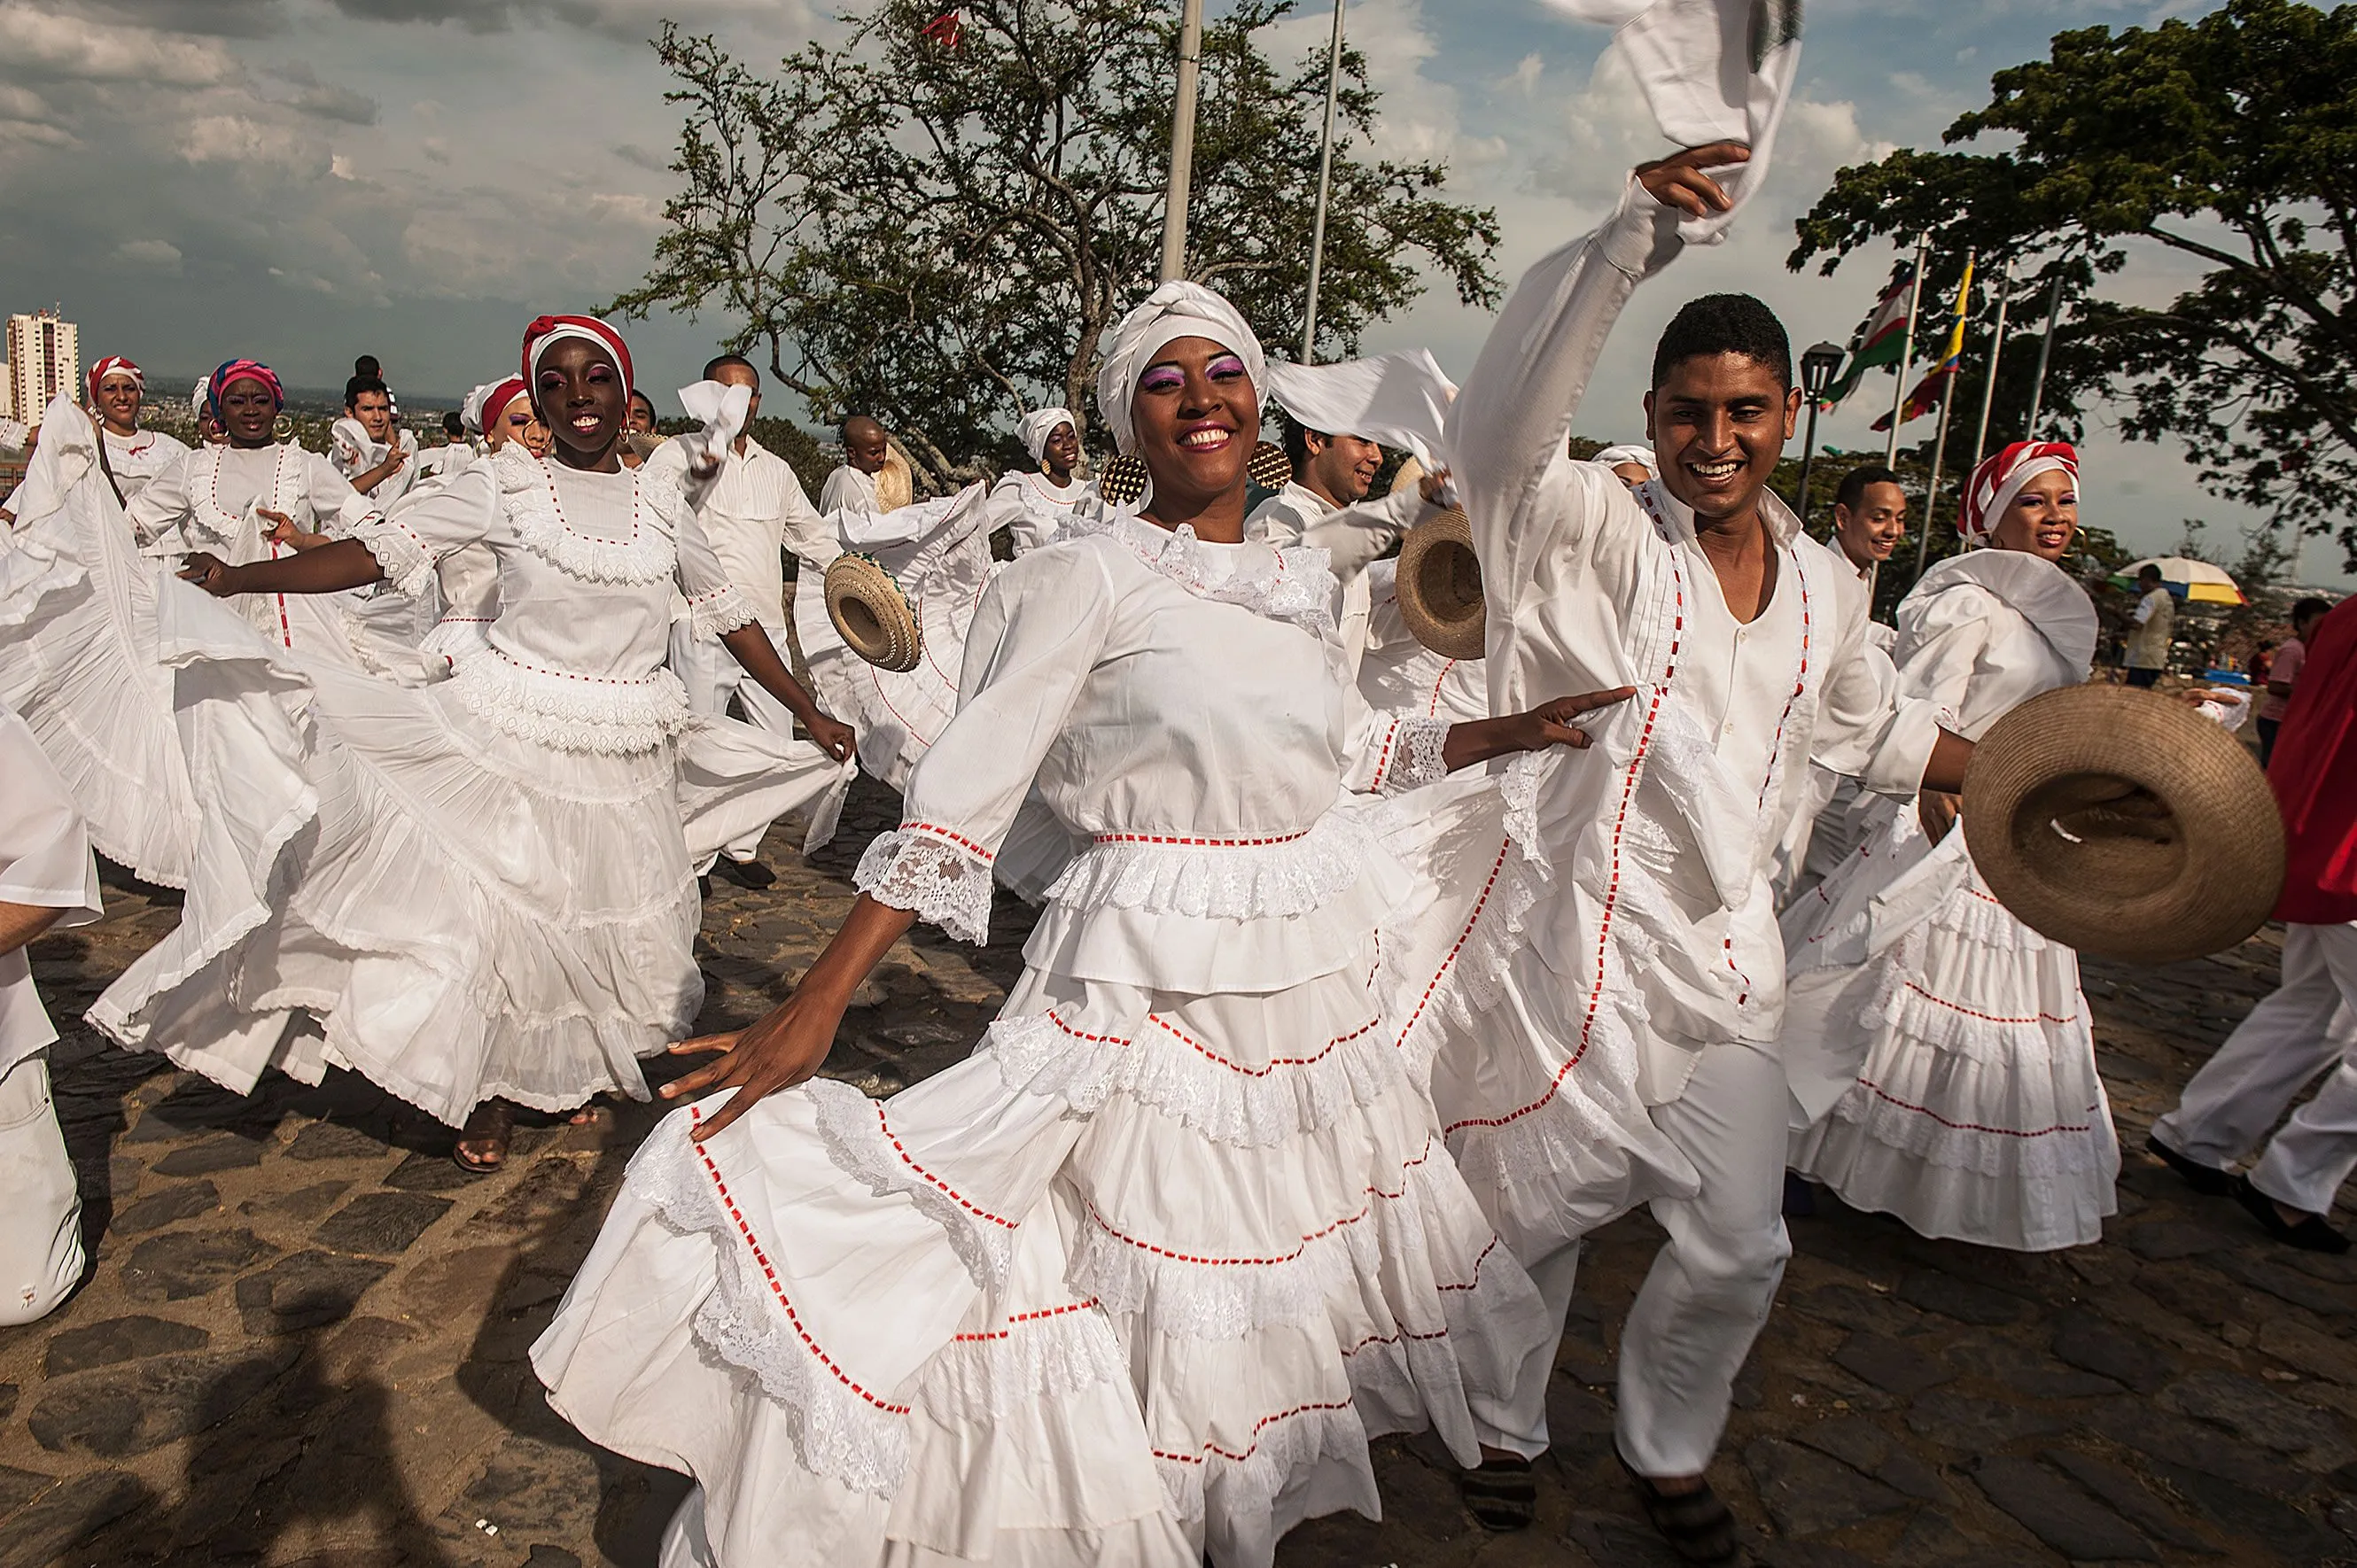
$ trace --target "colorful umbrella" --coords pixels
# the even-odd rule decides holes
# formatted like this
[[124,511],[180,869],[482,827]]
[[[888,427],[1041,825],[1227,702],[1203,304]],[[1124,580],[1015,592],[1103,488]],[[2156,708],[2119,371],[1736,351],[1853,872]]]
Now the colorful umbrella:
[[2158,568],[2163,585],[2174,597],[2195,603],[2239,606],[2247,602],[2246,596],[2224,569],[2207,562],[2181,557],[2161,557],[2135,562],[2110,579],[2115,584],[2132,590],[2141,570],[2147,565]]

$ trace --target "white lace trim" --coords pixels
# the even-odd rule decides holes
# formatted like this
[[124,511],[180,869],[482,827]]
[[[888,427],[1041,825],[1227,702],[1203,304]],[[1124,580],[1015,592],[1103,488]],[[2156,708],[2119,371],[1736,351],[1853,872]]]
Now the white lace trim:
[[1436,1162],[1448,1169],[1437,1135],[1403,1167],[1397,1193],[1370,1192],[1363,1208],[1289,1249],[1247,1261],[1194,1259],[1154,1247],[1149,1239],[1125,1239],[1102,1214],[1090,1207],[1074,1240],[1066,1279],[1072,1288],[1091,1293],[1113,1314],[1138,1314],[1151,1303],[1155,1331],[1168,1337],[1218,1341],[1232,1340],[1273,1325],[1325,1323],[1329,1298],[1356,1293],[1383,1274],[1386,1222],[1398,1218],[1391,1240],[1405,1255],[1423,1255],[1421,1214],[1440,1201],[1428,1188]]
[[1397,794],[1445,777],[1448,771],[1443,750],[1453,721],[1435,716],[1412,716],[1398,720],[1398,728],[1393,741],[1397,752],[1378,788],[1386,795]]
[[1153,1018],[1141,1021],[1135,1039],[1107,1038],[1075,1030],[1048,1013],[996,1020],[976,1053],[995,1061],[1006,1086],[1020,1092],[1059,1098],[1082,1114],[1092,1114],[1118,1092],[1181,1121],[1213,1142],[1242,1147],[1265,1147],[1332,1126],[1349,1112],[1410,1088],[1404,1063],[1376,1019],[1361,1030],[1325,1043],[1305,1042],[1300,1058],[1254,1069],[1242,1069],[1211,1055],[1212,1047]]
[[371,516],[356,526],[351,536],[371,553],[382,573],[383,585],[392,592],[414,598],[435,580],[435,559],[418,538],[406,528],[382,516]]
[[693,634],[701,639],[716,639],[722,634],[753,623],[759,619],[750,603],[733,584],[727,584],[714,591],[687,599]]
[[1000,1421],[1019,1409],[1128,1376],[1128,1362],[1108,1320],[1092,1302],[1077,1302],[1010,1319],[987,1334],[961,1334],[928,1360],[918,1375],[912,1401],[931,1419],[946,1426]]
[[1076,510],[1063,525],[1070,536],[1105,535],[1122,545],[1147,565],[1202,598],[1241,606],[1270,618],[1289,621],[1323,633],[1334,629],[1332,605],[1337,589],[1326,549],[1302,546],[1279,549],[1264,544],[1218,545],[1202,542],[1189,524],[1168,531],[1128,511],[1094,515]]
[[719,1360],[753,1375],[763,1393],[783,1409],[799,1460],[806,1469],[880,1498],[894,1496],[906,1474],[909,1439],[905,1417],[867,1402],[827,1367],[775,1304],[747,1245],[725,1214],[688,1134],[690,1117],[676,1113],[661,1123],[629,1165],[625,1185],[675,1233],[706,1235],[714,1244],[718,1264],[716,1284],[695,1309],[691,1328],[700,1344]]
[[879,1105],[850,1085],[814,1078],[805,1086],[816,1108],[816,1126],[831,1163],[879,1196],[905,1194],[920,1212],[943,1229],[949,1243],[977,1284],[993,1290],[1004,1282],[1011,1262],[1015,1228],[980,1219],[942,1184],[926,1179],[895,1151]]
[[1301,833],[1251,839],[1146,833],[1102,836],[1069,864],[1046,892],[1045,900],[1072,910],[1141,909],[1195,918],[1253,918],[1312,914],[1359,882],[1371,857],[1385,854],[1364,821],[1351,811],[1335,809]]
[[1243,1459],[1211,1450],[1193,1459],[1156,1452],[1156,1459],[1166,1498],[1174,1516],[1183,1524],[1193,1525],[1204,1520],[1208,1498],[1224,1519],[1265,1519],[1286,1484],[1322,1463],[1331,1461],[1362,1470],[1369,1466],[1368,1435],[1354,1403],[1332,1409],[1313,1408],[1292,1412],[1261,1429]]
[[1980,946],[2010,952],[2040,952],[2058,946],[2024,924],[2001,904],[1986,894],[1975,878],[1943,902],[1930,922],[1935,928]]
[[502,733],[557,750],[607,754],[640,753],[657,748],[683,727],[689,713],[683,685],[667,670],[659,668],[642,682],[593,679],[531,669],[488,644],[478,651],[456,654],[451,687],[477,716]]
[[640,584],[671,580],[675,571],[678,508],[684,503],[673,474],[654,464],[641,465],[633,481],[633,533],[626,540],[608,540],[575,532],[563,514],[553,467],[545,459],[534,458],[517,443],[508,443],[492,458],[508,518],[524,545],[566,574],[591,583]]
[[891,908],[909,911],[954,939],[979,946],[986,943],[993,886],[991,858],[987,854],[914,824],[877,835],[864,854],[853,878],[857,890]]
[[1876,1035],[1887,1032],[2002,1071],[2040,1066],[2073,1050],[2084,1050],[2092,1062],[2092,1050],[2080,997],[2074,993],[2066,1002],[2036,998],[1982,1005],[1980,1000],[1937,996],[1921,981],[1922,932],[1910,933],[1883,961],[1887,968],[1873,998],[1860,1015],[1861,1022]]

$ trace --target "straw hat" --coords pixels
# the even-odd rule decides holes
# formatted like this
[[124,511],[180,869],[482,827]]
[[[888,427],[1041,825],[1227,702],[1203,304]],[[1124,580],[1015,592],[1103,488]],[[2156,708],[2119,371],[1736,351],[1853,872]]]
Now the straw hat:
[[1485,605],[1478,561],[1471,542],[1469,519],[1452,508],[1417,525],[1406,532],[1396,567],[1395,588],[1397,607],[1409,630],[1427,649],[1454,660],[1479,660],[1485,655]]
[[2285,876],[2286,843],[2275,800],[2251,754],[2220,726],[2186,704],[2149,692],[2093,683],[2050,692],[2017,707],[1982,738],[1966,776],[1962,819],[1973,860],[1998,899],[2023,922],[2053,940],[2097,956],[2157,964],[2203,955],[2239,944],[2269,918]]
[[1248,465],[1248,478],[1252,484],[1267,490],[1280,490],[1292,479],[1292,466],[1282,446],[1264,441],[1258,443]]
[[911,504],[914,498],[914,478],[909,460],[896,444],[888,446],[884,465],[874,476],[879,511],[888,513]]
[[871,555],[846,553],[829,565],[824,575],[823,589],[826,610],[838,636],[865,661],[888,671],[905,672],[917,667],[922,648],[919,614],[895,578]]
[[1384,492],[1386,496],[1414,491],[1425,477],[1426,469],[1420,461],[1412,454],[1404,458]]

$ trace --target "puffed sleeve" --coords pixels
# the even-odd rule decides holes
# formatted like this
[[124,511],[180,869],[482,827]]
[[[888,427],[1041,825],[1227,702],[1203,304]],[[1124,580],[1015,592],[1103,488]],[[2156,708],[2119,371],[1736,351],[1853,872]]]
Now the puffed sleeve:
[[910,775],[900,826],[873,842],[856,873],[859,890],[892,908],[912,911],[954,938],[980,944],[986,940],[995,859],[1040,768],[1106,645],[1114,618],[1115,590],[1099,553],[1084,544],[1058,546],[1021,557],[995,577],[981,597],[969,633],[955,714]]
[[[1903,684],[1890,660],[1870,639],[1862,607],[1851,601],[1864,597],[1864,585],[1844,580],[1838,589],[1846,611],[1837,618],[1841,628],[1821,693],[1817,720],[1813,729],[1812,760],[1831,771],[1857,779],[1867,789],[1902,799],[1917,793],[1943,723],[1940,700]],[[1978,646],[1959,640],[1938,662],[1961,657],[1966,673]]]
[[500,503],[494,462],[475,463],[440,485],[414,490],[382,512],[365,507],[349,530],[350,537],[366,546],[378,562],[387,585],[401,594],[417,594],[434,581],[434,568],[442,559],[487,538],[497,517]]
[[2001,607],[1996,599],[1977,585],[1960,583],[1939,593],[1905,618],[1894,653],[1900,694],[1931,703],[1942,726],[1961,732],[1967,692],[1989,640],[1992,618]]
[[184,451],[127,500],[124,510],[136,540],[143,547],[178,529],[190,513],[188,498],[188,469],[194,457],[194,451]]

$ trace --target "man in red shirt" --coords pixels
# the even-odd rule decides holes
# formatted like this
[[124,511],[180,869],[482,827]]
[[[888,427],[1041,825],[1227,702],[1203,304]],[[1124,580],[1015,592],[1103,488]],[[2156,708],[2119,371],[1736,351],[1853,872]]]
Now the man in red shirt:
[[2307,642],[2332,606],[2330,602],[2317,596],[2300,599],[2292,611],[2293,635],[2276,648],[2264,678],[2265,689],[2259,699],[2255,714],[2259,742],[2259,757],[2262,768],[2268,767],[2280,725],[2287,711],[2294,682],[2305,660]]
[[[2316,1251],[2346,1252],[2351,1240],[2327,1222],[2336,1192],[2357,1165],[2357,597],[2318,618],[2278,736],[2269,777],[2285,823],[2288,851],[2286,884],[2275,915],[2286,924],[2280,988],[2259,1004],[2186,1087],[2179,1108],[2155,1122],[2147,1146],[2201,1192],[2233,1193],[2277,1240]],[[2295,1112],[2248,1174],[2236,1176],[2225,1167],[2255,1147],[2302,1087],[2328,1066],[2332,1069],[2312,1099]]]

